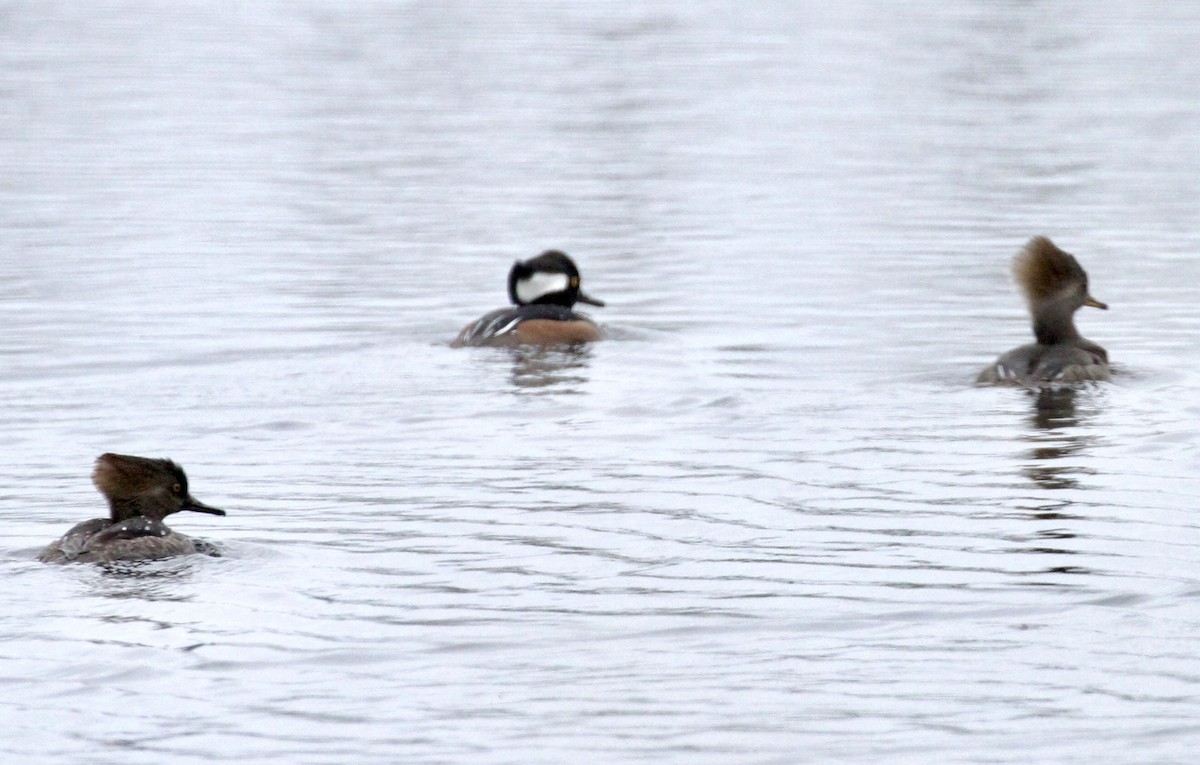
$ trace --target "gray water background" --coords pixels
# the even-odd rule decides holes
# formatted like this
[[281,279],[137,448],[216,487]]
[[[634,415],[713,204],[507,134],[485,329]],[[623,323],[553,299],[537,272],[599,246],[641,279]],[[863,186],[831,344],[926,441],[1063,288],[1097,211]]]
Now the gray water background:
[[[0,3],[0,495],[7,524],[0,560],[0,751],[7,761],[49,763],[469,763],[1190,762],[1200,739],[1200,535],[1196,521],[1200,341],[1200,11],[1192,5],[1115,2],[591,2],[43,2]],[[87,476],[102,451],[172,457],[187,468],[195,495],[230,515],[175,517],[174,528],[221,544],[224,557],[179,559],[119,570],[36,564],[36,549],[104,507]],[[1030,337],[1025,309],[1007,274],[1011,255],[1037,233],[1078,255],[1109,312],[1081,311],[1083,333],[1110,349],[1114,383],[1044,395],[970,385],[983,364]],[[573,353],[448,348],[459,327],[503,302],[508,265],[552,246],[575,255],[610,340]]]

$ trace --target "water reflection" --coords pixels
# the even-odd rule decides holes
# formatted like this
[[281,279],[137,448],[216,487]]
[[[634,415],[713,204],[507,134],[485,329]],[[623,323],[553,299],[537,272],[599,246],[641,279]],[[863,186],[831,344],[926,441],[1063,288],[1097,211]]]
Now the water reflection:
[[522,346],[511,349],[513,363],[511,381],[516,388],[524,390],[552,389],[557,393],[579,393],[576,388],[589,380],[588,371],[592,355],[591,346],[582,345],[554,349],[536,346]]
[[96,565],[100,575],[91,582],[93,593],[98,596],[115,599],[131,599],[167,602],[184,602],[192,600],[193,596],[181,588],[181,584],[190,579],[193,573],[194,556],[182,556],[166,560],[114,562]]
[[[1066,512],[1072,503],[1066,501],[1045,503],[1029,508],[1030,516],[1037,520],[1051,521],[1056,520],[1078,520],[1080,516]],[[1039,532],[1040,535],[1056,535],[1057,539],[1075,535],[1064,532]]]
[[[1039,558],[1047,561],[1047,565],[1041,565],[1022,572],[1025,576],[1033,578],[1024,583],[1042,586],[1063,586],[1063,582],[1057,578],[1041,581],[1037,577],[1049,575],[1053,577],[1065,574],[1077,575],[1094,573],[1092,569],[1081,564],[1080,549],[1073,549],[1071,540],[1079,539],[1078,533],[1061,527],[1041,528],[1029,534],[1020,536],[1018,546],[1013,549],[1013,553],[1053,556],[1049,559]],[[1079,520],[1079,516],[1063,511],[1073,503],[1067,502],[1058,502],[1039,505],[1028,509],[1030,519],[1039,522],[1072,521]]]
[[1094,438],[1080,434],[1074,429],[1085,421],[1078,412],[1076,405],[1077,388],[1062,387],[1042,389],[1033,394],[1034,410],[1030,420],[1035,430],[1027,437],[1035,444],[1029,453],[1034,461],[1023,466],[1023,473],[1039,487],[1054,490],[1080,488],[1077,476],[1090,472],[1076,464],[1062,464],[1066,458],[1081,454]]
[[[1079,433],[1078,426],[1085,423],[1088,418],[1082,415],[1077,405],[1078,387],[1043,388],[1032,394],[1033,410],[1029,420],[1034,429],[1028,437],[1035,445],[1030,451],[1031,462],[1023,466],[1023,473],[1040,488],[1054,491],[1081,488],[1078,476],[1091,472],[1070,457],[1083,455],[1093,438]],[[1053,564],[1028,572],[1032,575],[1075,575],[1092,573],[1090,569],[1061,556],[1077,556],[1079,551],[1068,547],[1069,541],[1078,537],[1075,532],[1060,527],[1039,529],[1026,541],[1033,542],[1021,552],[1059,557]],[[1042,503],[1030,509],[1030,519],[1040,522],[1056,522],[1078,520],[1079,516],[1070,513],[1071,500]],[[1062,584],[1055,579],[1037,584],[1054,585]]]
[[1056,388],[1045,388],[1038,391],[1034,401],[1035,411],[1032,419],[1036,427],[1049,430],[1072,426],[1078,424],[1076,413],[1075,401],[1077,394],[1077,389],[1070,387],[1058,387]]

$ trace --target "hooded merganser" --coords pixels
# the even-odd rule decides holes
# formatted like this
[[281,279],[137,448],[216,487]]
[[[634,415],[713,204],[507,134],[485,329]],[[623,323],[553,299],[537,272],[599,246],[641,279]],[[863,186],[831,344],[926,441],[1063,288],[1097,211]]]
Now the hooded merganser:
[[189,494],[187,477],[182,469],[171,461],[105,453],[97,459],[92,477],[94,485],[108,500],[111,517],[93,519],[77,524],[60,539],[47,547],[37,556],[40,561],[48,563],[136,561],[202,552],[203,545],[168,528],[163,521],[167,515],[184,510],[225,516],[225,511],[202,503]]
[[580,273],[571,258],[561,251],[551,250],[526,261],[517,261],[509,272],[508,293],[515,308],[505,308],[490,312],[463,329],[454,342],[453,346],[511,346],[523,344],[551,345],[584,343],[601,339],[602,332],[587,316],[573,312],[572,308],[577,301],[602,308],[604,303],[585,294],[580,288]]
[[1006,353],[980,373],[977,382],[986,384],[1009,383],[1037,387],[1047,384],[1110,379],[1107,350],[1081,336],[1074,325],[1073,314],[1084,305],[1107,310],[1108,306],[1089,295],[1087,274],[1074,257],[1058,248],[1047,237],[1034,237],[1015,258],[1013,265],[1014,277],[1026,297],[1032,316],[1036,343],[1021,346]]

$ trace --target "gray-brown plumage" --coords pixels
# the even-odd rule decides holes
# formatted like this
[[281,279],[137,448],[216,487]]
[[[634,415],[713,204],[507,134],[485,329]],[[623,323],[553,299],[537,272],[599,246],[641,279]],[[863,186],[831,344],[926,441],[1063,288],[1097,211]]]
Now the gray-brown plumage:
[[171,530],[162,520],[169,514],[186,510],[225,516],[224,511],[200,502],[190,495],[185,472],[172,461],[106,453],[97,459],[92,478],[96,487],[108,501],[111,517],[94,519],[77,524],[60,539],[46,547],[38,556],[40,561],[50,563],[136,561],[201,552],[195,540]]
[[983,384],[1014,384],[1037,387],[1048,384],[1110,379],[1106,349],[1080,335],[1073,321],[1074,312],[1085,305],[1107,310],[1107,305],[1089,295],[1087,274],[1075,258],[1057,247],[1047,237],[1034,237],[1014,259],[1013,274],[1029,305],[1036,342],[1009,351],[980,373],[976,382]]

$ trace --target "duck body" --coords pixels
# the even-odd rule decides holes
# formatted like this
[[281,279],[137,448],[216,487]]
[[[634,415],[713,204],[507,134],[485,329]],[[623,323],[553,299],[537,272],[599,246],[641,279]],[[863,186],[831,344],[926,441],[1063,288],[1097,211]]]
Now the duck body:
[[38,556],[39,561],[47,563],[100,563],[157,559],[201,552],[201,547],[191,538],[172,530],[160,521],[139,517],[114,523],[110,518],[98,518],[80,523],[73,527],[59,540],[46,547]]
[[1013,384],[1037,387],[1043,384],[1084,382],[1093,380],[1102,381],[1111,379],[1106,350],[1080,337],[1084,344],[1063,343],[1051,345],[1033,343],[1021,346],[1006,353],[982,371],[977,379],[979,384]]
[[500,309],[490,312],[463,329],[455,341],[455,346],[512,346],[528,344],[575,344],[591,342],[602,339],[603,335],[598,326],[587,316],[558,305],[526,305]]
[[166,515],[185,510],[224,516],[224,511],[207,505],[190,496],[184,471],[171,461],[105,453],[97,461],[92,480],[110,504],[110,517],[92,519],[73,526],[65,535],[42,550],[37,559],[47,563],[100,563],[147,560],[211,551],[209,546],[170,529],[163,521]]
[[977,376],[978,384],[1011,384],[1034,387],[1065,383],[1108,380],[1111,376],[1107,351],[1099,345],[1083,337],[1075,327],[1073,315],[1080,307],[1089,306],[1107,310],[1107,305],[1089,295],[1087,274],[1073,256],[1061,250],[1045,237],[1034,237],[1014,259],[1014,275],[1029,304],[1036,342],[1018,347],[1002,355]]
[[509,274],[508,293],[513,306],[492,311],[464,328],[452,344],[456,347],[471,346],[569,345],[592,342],[603,338],[603,332],[589,317],[572,309],[577,302],[600,306],[605,303],[585,294],[580,287],[580,275],[573,261],[563,252],[550,250],[533,259],[515,262]]

